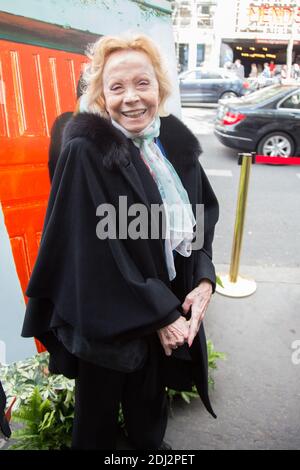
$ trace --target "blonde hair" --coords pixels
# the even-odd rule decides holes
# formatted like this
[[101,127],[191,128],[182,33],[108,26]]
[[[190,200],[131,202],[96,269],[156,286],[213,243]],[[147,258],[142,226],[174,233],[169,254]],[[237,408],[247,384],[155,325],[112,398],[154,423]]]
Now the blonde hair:
[[171,92],[171,84],[159,50],[153,41],[145,35],[129,36],[106,36],[102,37],[88,48],[86,53],[90,61],[83,74],[83,91],[85,95],[88,111],[98,113],[104,117],[108,117],[105,108],[105,102],[103,90],[103,70],[108,57],[113,53],[117,51],[133,50],[145,53],[151,61],[159,86],[159,95],[160,99],[159,112],[160,115],[166,115],[164,109],[164,105]]

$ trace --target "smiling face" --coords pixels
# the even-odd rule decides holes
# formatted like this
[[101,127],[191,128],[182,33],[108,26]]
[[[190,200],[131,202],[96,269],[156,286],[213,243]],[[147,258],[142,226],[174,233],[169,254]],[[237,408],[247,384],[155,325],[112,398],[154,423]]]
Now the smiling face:
[[108,57],[103,70],[103,91],[106,110],[111,118],[123,127],[128,131],[134,133],[139,133],[149,125],[157,113],[160,101],[159,92],[159,86],[152,63],[146,54],[140,51],[131,50],[115,51]]

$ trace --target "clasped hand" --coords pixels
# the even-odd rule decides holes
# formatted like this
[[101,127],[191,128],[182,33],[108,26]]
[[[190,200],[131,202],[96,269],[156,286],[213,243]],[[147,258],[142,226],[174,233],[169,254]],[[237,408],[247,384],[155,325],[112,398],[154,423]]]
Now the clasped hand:
[[203,280],[200,284],[187,295],[182,305],[183,313],[186,314],[191,310],[191,319],[188,321],[182,316],[178,318],[175,322],[158,330],[158,335],[161,343],[167,356],[171,355],[173,350],[187,342],[190,348],[203,320],[212,294],[212,286],[210,282],[211,281]]

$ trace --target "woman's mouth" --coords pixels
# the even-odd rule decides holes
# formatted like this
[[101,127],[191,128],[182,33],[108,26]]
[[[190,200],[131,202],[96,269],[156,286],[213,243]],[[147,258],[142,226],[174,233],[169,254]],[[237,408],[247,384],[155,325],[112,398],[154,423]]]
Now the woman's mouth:
[[145,110],[134,110],[125,112],[121,112],[121,114],[128,118],[136,119],[137,118],[141,117],[146,113],[147,109],[143,109]]

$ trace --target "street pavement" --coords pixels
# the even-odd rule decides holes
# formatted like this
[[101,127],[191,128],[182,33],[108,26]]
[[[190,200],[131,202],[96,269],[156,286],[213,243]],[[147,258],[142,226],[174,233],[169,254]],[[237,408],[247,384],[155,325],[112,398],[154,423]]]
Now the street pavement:
[[[182,404],[176,406],[170,419],[166,437],[175,449],[300,449],[300,365],[292,364],[292,342],[300,338],[300,329],[299,314],[300,310],[299,291],[300,281],[298,268],[273,268],[242,266],[242,272],[257,281],[257,293],[245,298],[233,299],[215,294],[208,309],[205,324],[207,336],[213,341],[216,349],[226,353],[227,360],[218,362],[218,370],[214,371],[215,388],[211,393],[211,402],[218,417],[215,421],[205,410],[199,399],[195,400],[189,405]],[[219,265],[220,272],[228,272],[228,265]]]
[[[226,353],[227,361],[218,361],[218,370],[214,371],[215,387],[211,392],[211,400],[218,419],[214,419],[206,412],[200,401],[196,399],[191,404],[175,403],[165,438],[178,450],[231,449],[300,449],[300,233],[300,192],[299,167],[272,167],[268,165],[257,165],[252,168],[240,269],[240,275],[253,279],[257,282],[257,291],[249,297],[235,299],[215,293],[207,312],[205,323],[207,337],[213,341],[216,350]],[[214,248],[214,258],[218,273],[229,273],[229,266],[240,168],[237,164],[237,152],[222,146],[213,135],[213,123],[216,109],[202,108],[183,108],[183,119],[199,138],[204,150],[200,160],[206,171],[220,202],[220,221],[217,227]]]

